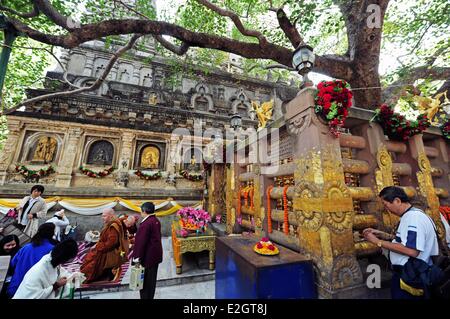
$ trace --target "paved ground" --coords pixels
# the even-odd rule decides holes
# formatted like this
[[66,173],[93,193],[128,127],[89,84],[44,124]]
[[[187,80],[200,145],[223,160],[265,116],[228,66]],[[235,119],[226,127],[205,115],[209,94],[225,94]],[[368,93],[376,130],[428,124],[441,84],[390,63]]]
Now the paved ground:
[[[214,283],[215,271],[209,270],[208,255],[207,251],[197,254],[193,254],[187,253],[183,255],[183,273],[179,275],[176,274],[176,268],[173,256],[172,246],[170,237],[166,237],[162,239],[163,251],[163,262],[159,265],[158,272],[157,286],[155,294],[156,299],[215,299],[215,290]],[[99,291],[82,292],[81,298],[92,299],[139,299],[139,292],[129,290],[127,285],[129,282],[129,272],[124,277],[122,282],[126,284],[118,288],[107,289]],[[80,298],[78,292],[74,298]]]

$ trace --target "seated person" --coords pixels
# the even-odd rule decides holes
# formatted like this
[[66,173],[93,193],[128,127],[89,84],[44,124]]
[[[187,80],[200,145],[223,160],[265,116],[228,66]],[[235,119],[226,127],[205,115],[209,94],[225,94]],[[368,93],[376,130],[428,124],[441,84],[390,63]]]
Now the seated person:
[[79,270],[87,277],[84,283],[88,283],[96,281],[101,281],[105,280],[109,281],[115,278],[120,270],[120,266],[127,260],[128,250],[128,244],[124,244],[125,236],[121,221],[114,215],[114,209],[108,208],[103,210],[102,217],[104,225],[97,243],[90,250],[87,254]]

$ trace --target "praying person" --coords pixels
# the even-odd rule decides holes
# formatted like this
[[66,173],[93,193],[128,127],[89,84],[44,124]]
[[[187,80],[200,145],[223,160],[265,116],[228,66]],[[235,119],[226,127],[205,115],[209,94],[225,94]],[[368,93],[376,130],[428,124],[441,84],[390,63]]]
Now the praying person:
[[44,187],[41,185],[34,185],[31,189],[31,193],[29,196],[25,196],[20,203],[18,211],[18,215],[17,219],[18,223],[18,228],[24,232],[27,236],[32,237],[35,235],[38,229],[39,219],[45,218],[47,211],[47,206],[44,200],[41,196],[44,191]]

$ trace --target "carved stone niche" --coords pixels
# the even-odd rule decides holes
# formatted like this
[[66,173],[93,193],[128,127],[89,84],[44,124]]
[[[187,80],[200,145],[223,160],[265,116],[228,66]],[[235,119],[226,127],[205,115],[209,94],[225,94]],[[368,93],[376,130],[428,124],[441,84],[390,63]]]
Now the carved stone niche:
[[183,154],[182,158],[183,160],[182,165],[183,169],[190,171],[200,171],[202,167],[203,159],[203,153],[201,149],[200,148],[192,147],[194,148],[189,148],[183,149]]
[[134,161],[134,169],[145,170],[165,170],[166,158],[166,143],[159,142],[148,140],[138,140],[136,145],[136,149]]
[[196,109],[194,110],[205,111],[203,112],[209,111],[213,112],[214,110],[214,106],[212,96],[209,89],[205,84],[201,83],[200,83],[196,85],[195,89],[195,93],[192,95],[191,100],[191,108]]
[[61,146],[63,142],[63,138],[58,134],[42,132],[27,132],[26,134],[25,141],[22,148],[22,153],[20,157],[20,163],[39,164],[43,164],[56,163],[59,161],[61,150]]
[[86,144],[85,150],[88,152],[85,152],[84,163],[94,165],[112,165],[113,163],[115,153],[114,150],[114,145],[109,141],[104,139],[96,138],[91,138]]
[[235,93],[230,99],[231,103],[231,109],[233,114],[239,113],[241,116],[245,117],[249,117],[249,114],[252,109],[252,107],[249,99],[243,88],[239,88]]

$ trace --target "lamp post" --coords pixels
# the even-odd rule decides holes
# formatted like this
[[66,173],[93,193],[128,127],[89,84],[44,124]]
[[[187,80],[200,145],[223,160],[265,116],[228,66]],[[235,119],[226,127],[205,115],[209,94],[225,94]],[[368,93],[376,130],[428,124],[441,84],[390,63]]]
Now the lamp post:
[[3,30],[4,34],[4,42],[0,58],[0,104],[2,104],[2,96],[3,96],[2,92],[4,81],[6,76],[7,66],[9,61],[11,50],[12,45],[15,39],[19,34],[12,24],[10,23],[4,15],[0,14],[0,30]]
[[303,82],[302,87],[306,87],[313,86],[313,82],[308,79],[308,74],[312,69],[314,65],[315,59],[315,55],[311,46],[305,44],[301,44],[294,51],[292,60],[293,66],[299,74],[303,76]]
[[230,123],[232,128],[235,130],[239,130],[242,126],[242,116],[240,114],[236,113],[235,113],[231,115],[231,119]]

